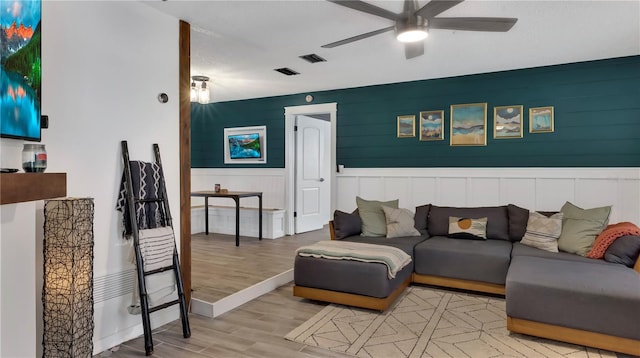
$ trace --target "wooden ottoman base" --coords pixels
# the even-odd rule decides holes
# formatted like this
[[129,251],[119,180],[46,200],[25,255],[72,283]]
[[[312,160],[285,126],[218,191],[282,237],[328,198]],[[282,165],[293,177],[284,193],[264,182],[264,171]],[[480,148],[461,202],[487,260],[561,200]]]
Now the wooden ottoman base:
[[411,282],[411,276],[410,276],[385,298],[380,298],[354,294],[307,287],[299,286],[294,286],[293,291],[294,296],[321,301],[352,306],[383,311],[387,309]]

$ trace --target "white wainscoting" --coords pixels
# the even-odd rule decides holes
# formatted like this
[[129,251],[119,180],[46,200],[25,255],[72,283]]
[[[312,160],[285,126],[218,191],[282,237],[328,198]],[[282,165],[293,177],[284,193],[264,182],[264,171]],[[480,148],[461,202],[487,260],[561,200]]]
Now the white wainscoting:
[[[213,190],[216,183],[231,191],[257,191],[263,193],[263,208],[278,209],[285,209],[285,169],[281,168],[244,168],[240,169],[230,168],[195,168],[191,170],[191,191],[208,190]],[[234,201],[229,198],[209,198],[209,204],[213,205],[234,206]],[[242,198],[240,201],[241,206],[258,208],[258,198],[253,197],[251,198]],[[204,205],[204,198],[192,197],[191,202],[192,206]]]
[[[510,203],[532,210],[557,211],[567,200],[583,208],[612,205],[611,223],[627,220],[640,225],[640,168],[344,168],[336,177],[337,201],[334,206],[339,210],[351,211],[356,208],[355,195],[372,200],[390,200],[398,198],[401,207],[412,209],[427,203],[444,206],[479,206],[502,205]],[[192,190],[211,190],[216,182],[224,188],[246,191],[262,191],[264,208],[285,208],[285,169],[192,169]],[[257,199],[248,197],[242,206],[257,207]],[[210,199],[210,205],[234,205],[230,199],[226,202],[216,202]],[[192,197],[192,205],[204,205],[204,199]]]
[[[208,211],[209,217],[209,232],[231,235],[235,235],[235,206],[210,206]],[[285,211],[281,209],[267,209],[263,211],[263,221],[262,223],[264,239],[276,239],[284,236]],[[258,210],[253,208],[246,208],[240,207],[240,235],[248,237],[259,237],[259,221]],[[192,206],[191,211],[191,234],[193,234],[205,232],[205,211],[204,206]]]
[[399,206],[413,210],[417,206],[429,203],[442,206],[481,206],[502,205],[510,203],[532,210],[549,211],[558,211],[565,202],[569,201],[580,207],[589,208],[608,205],[612,205],[611,223],[626,221],[640,224],[640,168],[403,168],[353,169],[345,168],[337,177],[337,198],[336,209],[349,212],[356,208],[355,195],[372,200],[385,200],[399,199]]

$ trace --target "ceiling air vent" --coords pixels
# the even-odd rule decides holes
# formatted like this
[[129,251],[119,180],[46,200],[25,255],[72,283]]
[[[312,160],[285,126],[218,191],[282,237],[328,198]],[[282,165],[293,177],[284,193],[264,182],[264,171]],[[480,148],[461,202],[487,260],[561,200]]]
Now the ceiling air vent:
[[300,58],[305,60],[311,63],[324,62],[326,62],[326,59],[323,58],[316,54],[309,54],[307,55],[299,56]]
[[279,68],[274,70],[288,76],[296,75],[300,74],[299,73],[289,68],[285,68],[287,67],[283,68]]

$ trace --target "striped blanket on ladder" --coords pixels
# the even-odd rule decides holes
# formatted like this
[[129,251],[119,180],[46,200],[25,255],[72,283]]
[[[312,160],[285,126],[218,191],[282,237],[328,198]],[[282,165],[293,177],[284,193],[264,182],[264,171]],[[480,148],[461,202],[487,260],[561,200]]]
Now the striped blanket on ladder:
[[[161,169],[158,164],[139,161],[130,161],[130,165],[132,178],[133,196],[138,199],[156,199],[161,198],[164,188],[164,181],[161,174]],[[168,225],[167,224],[164,210],[160,202],[136,203],[136,217],[139,230],[156,228]],[[123,236],[128,239],[132,232],[129,209],[127,200],[125,176],[123,172],[116,209],[122,213]]]

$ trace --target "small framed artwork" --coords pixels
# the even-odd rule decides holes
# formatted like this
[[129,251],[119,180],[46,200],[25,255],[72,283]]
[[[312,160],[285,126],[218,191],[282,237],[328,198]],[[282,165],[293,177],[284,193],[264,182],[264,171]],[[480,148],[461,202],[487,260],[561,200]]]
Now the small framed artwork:
[[494,139],[523,138],[523,105],[515,105],[513,106],[502,106],[494,107]]
[[404,138],[415,137],[415,115],[403,115],[397,117],[397,138]]
[[267,164],[267,130],[266,126],[252,126],[250,127],[244,127],[224,128],[223,146],[224,152],[224,164]]
[[435,111],[424,111],[420,112],[419,131],[419,137],[420,141],[437,140],[444,140],[444,110],[437,110]]
[[485,146],[486,144],[487,103],[473,103],[471,104],[465,104],[451,105],[450,136],[450,146]]
[[554,132],[554,106],[548,106],[546,107],[538,107],[529,109],[529,133],[543,133]]

